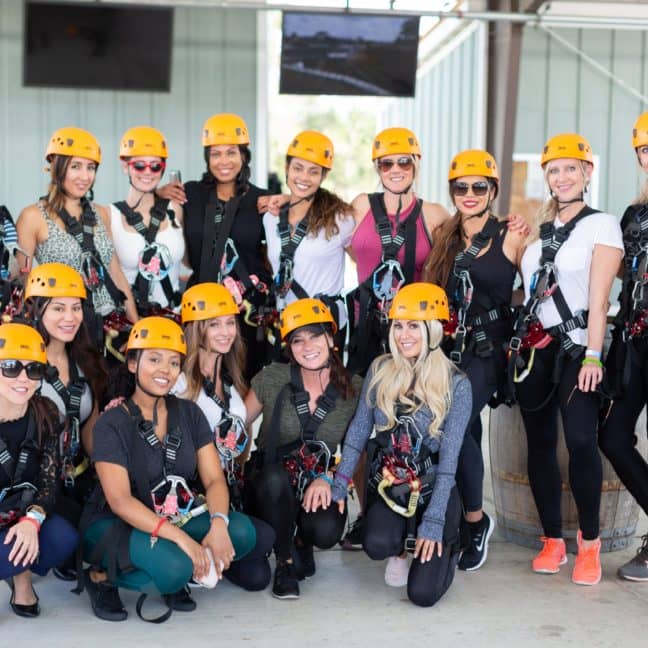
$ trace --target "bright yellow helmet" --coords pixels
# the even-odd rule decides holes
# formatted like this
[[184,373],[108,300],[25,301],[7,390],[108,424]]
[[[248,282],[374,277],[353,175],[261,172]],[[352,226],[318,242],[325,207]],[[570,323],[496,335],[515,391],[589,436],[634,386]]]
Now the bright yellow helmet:
[[217,145],[245,145],[249,144],[249,135],[247,126],[243,119],[238,115],[229,113],[222,113],[211,116],[204,124],[202,134],[202,147]]
[[52,262],[43,264],[32,269],[25,283],[25,299],[33,297],[43,297],[47,298],[60,297],[77,297],[86,300],[87,294],[83,279],[75,269],[63,263]]
[[168,157],[168,152],[166,140],[163,134],[158,130],[149,126],[138,126],[129,129],[124,133],[120,141],[120,146],[119,155],[121,159],[138,156],[146,156],[159,157],[165,159]]
[[411,130],[401,127],[392,127],[384,130],[377,134],[374,139],[372,149],[372,161],[384,156],[401,154],[402,155],[412,155],[421,156],[420,146],[417,137]]
[[499,177],[497,165],[493,156],[485,150],[466,150],[457,154],[453,159],[450,166],[448,174],[448,180],[451,181],[464,176],[481,176],[494,179],[499,182]]
[[45,157],[49,163],[53,155],[57,155],[68,156],[72,157],[76,156],[92,160],[98,164],[101,162],[101,151],[99,143],[93,134],[87,131],[76,127],[65,127],[55,131],[49,141],[46,152]]
[[230,292],[221,284],[209,282],[194,285],[185,291],[182,297],[181,314],[182,323],[185,324],[192,321],[206,320],[226,315],[237,315],[239,310]]
[[441,287],[432,283],[416,282],[403,287],[398,291],[393,300],[388,315],[390,319],[417,320],[417,321],[436,320],[448,321],[450,316],[447,295]]
[[635,150],[639,147],[648,145],[648,112],[645,112],[639,116],[634,125],[632,135],[632,145]]
[[302,132],[295,136],[287,150],[286,155],[290,157],[297,157],[313,163],[327,169],[331,169],[333,165],[334,153],[333,143],[327,136],[320,132],[312,130],[308,130]]
[[0,325],[0,360],[19,360],[25,362],[37,362],[45,364],[47,361],[46,350],[44,341],[40,334],[32,327],[24,324],[16,323],[8,323]]
[[280,326],[280,333],[282,340],[286,340],[287,336],[292,332],[299,328],[312,324],[330,324],[334,334],[337,330],[337,326],[329,308],[320,299],[308,298],[304,298],[293,302],[286,306],[281,313],[279,322]]
[[184,335],[180,326],[169,318],[156,316],[152,316],[141,319],[133,325],[127,343],[127,351],[145,349],[161,349],[175,351],[185,355],[186,353],[186,345]]
[[567,133],[554,136],[547,141],[543,149],[541,160],[541,166],[544,167],[548,162],[556,159],[571,158],[581,160],[593,164],[593,156],[591,147],[588,141],[582,135],[571,133]]

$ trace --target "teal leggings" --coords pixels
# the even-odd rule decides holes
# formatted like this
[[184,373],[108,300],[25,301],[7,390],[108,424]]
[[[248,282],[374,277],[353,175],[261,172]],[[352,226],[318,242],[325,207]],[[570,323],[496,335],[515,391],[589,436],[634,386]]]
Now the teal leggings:
[[[127,572],[118,572],[114,585],[128,589],[151,594],[155,593],[170,594],[181,590],[192,577],[193,567],[191,560],[176,544],[161,537],[151,549],[150,535],[132,528],[129,541],[129,554],[130,560],[135,569]],[[230,512],[228,532],[235,550],[235,560],[239,560],[255,548],[256,534],[253,524],[246,515],[236,512]],[[83,540],[83,549],[84,559],[88,560],[96,544],[117,518],[113,516],[96,521],[88,529]],[[210,524],[209,514],[205,513],[189,521],[182,529],[197,542],[201,542],[209,530]],[[101,563],[104,568],[108,567],[107,555]]]

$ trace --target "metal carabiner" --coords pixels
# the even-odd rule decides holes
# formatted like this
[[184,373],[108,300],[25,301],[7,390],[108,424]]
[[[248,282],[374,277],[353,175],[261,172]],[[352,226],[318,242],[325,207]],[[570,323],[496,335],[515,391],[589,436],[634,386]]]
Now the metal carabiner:
[[372,290],[376,298],[381,301],[391,302],[398,291],[405,282],[405,277],[400,264],[397,260],[393,259],[381,262],[372,275]]
[[219,271],[222,278],[229,276],[234,268],[239,259],[239,254],[235,244],[230,237],[226,242],[221,262]]

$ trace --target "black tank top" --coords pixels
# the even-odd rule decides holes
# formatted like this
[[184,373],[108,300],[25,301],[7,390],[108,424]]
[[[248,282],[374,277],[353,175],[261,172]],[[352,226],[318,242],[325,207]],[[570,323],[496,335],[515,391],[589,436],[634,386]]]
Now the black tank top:
[[[470,269],[470,275],[473,285],[473,298],[468,313],[468,318],[477,316],[497,307],[508,307],[511,303],[513,286],[517,270],[515,265],[505,255],[503,249],[503,242],[507,232],[506,223],[502,223],[500,230],[493,238],[489,248],[486,253],[476,258],[472,263]],[[499,321],[486,328],[494,335],[507,335],[510,324]]]

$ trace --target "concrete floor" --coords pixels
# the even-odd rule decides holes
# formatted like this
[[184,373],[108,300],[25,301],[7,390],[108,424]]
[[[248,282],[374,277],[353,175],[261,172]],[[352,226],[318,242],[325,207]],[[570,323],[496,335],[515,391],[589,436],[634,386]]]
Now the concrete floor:
[[[301,598],[296,601],[279,601],[271,597],[270,588],[261,593],[247,593],[224,581],[214,591],[194,590],[199,610],[190,614],[175,613],[167,623],[157,626],[141,622],[134,613],[135,595],[122,590],[122,597],[131,616],[125,623],[104,623],[93,616],[87,594],[71,595],[69,585],[52,577],[35,580],[43,611],[38,620],[19,619],[9,610],[9,589],[4,589],[6,597],[0,604],[0,646],[36,645],[39,640],[47,646],[67,648],[116,645],[161,646],[202,646],[308,648],[325,644],[347,648],[377,646],[464,647],[552,646],[645,648],[648,644],[648,583],[632,583],[616,578],[616,568],[634,555],[638,542],[626,551],[602,554],[603,579],[597,587],[581,587],[570,583],[573,555],[559,574],[550,577],[533,574],[529,567],[534,551],[505,542],[496,531],[491,538],[489,557],[483,568],[473,573],[457,572],[453,586],[434,608],[419,609],[407,601],[405,589],[388,588],[383,581],[384,562],[372,562],[361,552],[347,552],[337,549],[316,553],[317,575],[301,584]],[[493,512],[492,494],[487,470],[485,510]],[[636,536],[648,532],[648,519],[642,514]]]

